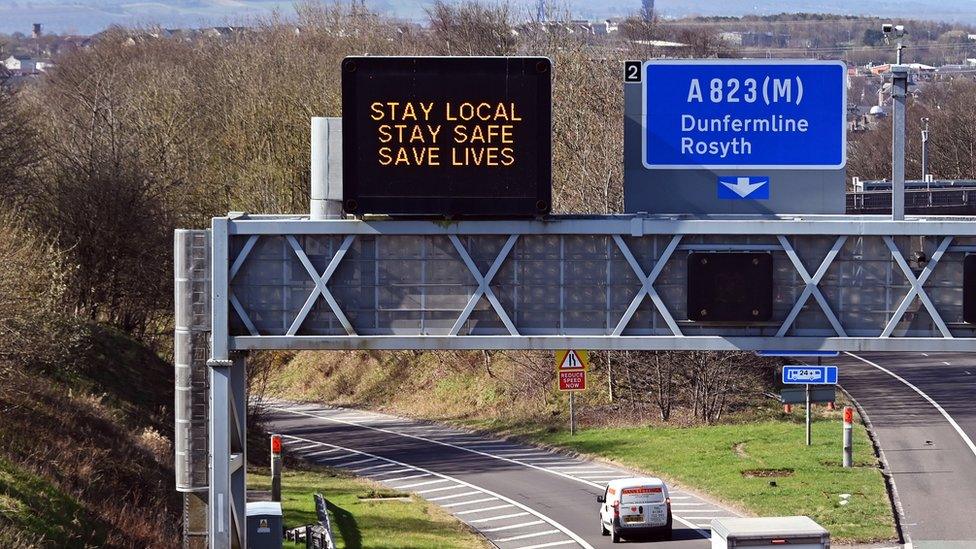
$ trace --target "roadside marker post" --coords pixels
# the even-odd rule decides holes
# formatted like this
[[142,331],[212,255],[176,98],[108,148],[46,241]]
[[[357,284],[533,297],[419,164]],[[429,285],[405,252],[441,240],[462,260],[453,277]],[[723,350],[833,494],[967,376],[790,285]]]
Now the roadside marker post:
[[281,502],[281,488],[282,456],[282,439],[280,434],[272,434],[270,439],[271,461],[271,501],[276,502]]
[[848,406],[844,408],[843,417],[844,424],[843,427],[843,468],[851,468],[853,459],[852,437],[853,407]]
[[575,392],[586,390],[586,376],[589,365],[589,355],[586,351],[570,349],[555,352],[555,362],[557,371],[558,387],[560,391],[569,393],[570,432],[573,437],[576,431],[575,410]]

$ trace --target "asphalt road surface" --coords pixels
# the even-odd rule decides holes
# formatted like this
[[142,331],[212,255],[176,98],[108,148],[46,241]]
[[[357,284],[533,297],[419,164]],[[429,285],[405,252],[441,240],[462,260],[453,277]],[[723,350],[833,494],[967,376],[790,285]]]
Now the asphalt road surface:
[[[839,358],[841,383],[867,414],[887,462],[901,505],[903,529],[916,548],[976,548],[976,446],[973,442],[976,438],[976,355],[956,353],[842,353]],[[854,451],[869,452],[865,447]]]
[[[600,535],[596,495],[603,493],[607,480],[635,474],[619,467],[575,458],[528,445],[490,438],[438,424],[425,423],[383,414],[324,406],[273,403],[266,406],[270,429],[283,435],[286,452],[319,463],[344,468],[398,490],[412,492],[440,506],[481,533],[499,547],[529,549],[549,547],[612,547],[609,538]],[[672,541],[642,541],[631,545],[689,549],[709,547],[708,526],[712,518],[736,516],[734,512],[685,491],[679,486],[670,486],[675,529]]]

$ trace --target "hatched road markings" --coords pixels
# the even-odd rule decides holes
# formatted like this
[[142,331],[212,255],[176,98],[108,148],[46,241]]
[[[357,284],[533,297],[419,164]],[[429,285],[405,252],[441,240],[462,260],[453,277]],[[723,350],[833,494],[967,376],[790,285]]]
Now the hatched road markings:
[[[349,425],[431,443],[456,449],[541,471],[603,489],[609,480],[626,476],[634,476],[632,472],[568,456],[552,451],[525,445],[485,439],[458,440],[463,436],[453,432],[434,439],[431,435],[423,436],[406,431],[408,427],[416,427],[390,416],[378,414],[374,417],[362,415],[364,423],[348,421],[341,409],[321,408],[275,403],[267,406],[274,410],[336,423]],[[692,529],[706,539],[710,537],[708,522],[701,522],[706,518],[739,516],[734,512],[722,508],[676,489],[671,489],[674,520]],[[436,494],[427,501],[449,501],[457,496]],[[447,491],[453,487],[436,487],[414,492],[422,496],[431,491]],[[392,482],[378,477],[387,471],[382,470],[366,476],[380,482]],[[387,427],[378,427],[381,423],[398,425],[397,431]],[[504,448],[493,450],[487,445],[501,446],[505,444]],[[708,517],[698,517],[701,512],[711,513]],[[497,530],[478,528],[483,533]],[[464,434],[464,438],[472,438],[475,434]],[[396,487],[403,490],[414,485]],[[697,509],[686,509],[694,505]],[[474,492],[466,495],[480,494]]]
[[[306,445],[301,447],[307,449],[315,447],[332,448],[345,451],[353,455],[370,458],[418,472],[413,478],[434,476],[440,478],[418,484],[430,484],[434,482],[451,482],[452,486],[440,487],[432,490],[468,490],[462,493],[429,498],[431,502],[439,500],[477,495],[489,496],[488,500],[497,500],[506,504],[471,511],[471,515],[496,509],[515,507],[522,511],[471,520],[466,519],[467,512],[454,513],[457,518],[477,529],[491,541],[493,532],[500,531],[493,528],[482,529],[479,525],[495,526],[492,523],[513,518],[532,516],[539,519],[518,525],[509,525],[503,526],[521,527],[545,525],[546,529],[552,531],[538,536],[553,536],[561,539],[549,543],[560,545],[576,544],[586,549],[594,548],[567,528],[541,513],[504,496],[453,477],[414,466],[391,459],[344,447],[285,434],[282,434],[286,449],[293,453],[299,442]],[[396,489],[405,489],[417,484],[404,486],[391,486]],[[378,482],[387,483],[392,481],[379,479]],[[420,494],[426,491],[414,492]]]

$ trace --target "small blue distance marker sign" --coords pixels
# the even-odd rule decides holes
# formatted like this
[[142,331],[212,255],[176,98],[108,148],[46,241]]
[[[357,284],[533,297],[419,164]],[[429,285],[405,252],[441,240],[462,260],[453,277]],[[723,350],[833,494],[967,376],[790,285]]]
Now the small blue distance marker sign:
[[782,384],[836,384],[838,380],[838,366],[832,366],[792,365],[783,367],[782,378]]
[[847,67],[839,61],[787,60],[659,60],[645,61],[642,81],[643,163],[647,169],[757,169],[838,170],[846,166],[846,103]]
[[719,176],[718,180],[717,193],[718,198],[724,200],[768,200],[770,193],[769,177],[763,176]]

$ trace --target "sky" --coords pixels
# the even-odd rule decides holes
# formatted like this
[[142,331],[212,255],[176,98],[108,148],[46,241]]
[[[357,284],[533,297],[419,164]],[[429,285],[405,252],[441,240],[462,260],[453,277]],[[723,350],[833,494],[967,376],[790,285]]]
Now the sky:
[[[294,2],[270,0],[0,0],[0,32],[7,33],[18,31],[29,34],[32,23],[41,22],[47,32],[89,34],[95,33],[112,24],[135,25],[161,25],[169,28],[245,24],[253,17],[268,17],[275,13],[288,17],[294,15]],[[721,0],[656,0],[656,9],[665,16],[770,14],[784,12],[823,12],[941,20],[976,24],[976,0]],[[640,0],[557,0],[557,4],[568,4],[575,17],[593,19],[629,15],[640,7]],[[367,7],[384,14],[408,19],[421,20],[432,0],[366,0]],[[534,0],[510,0],[527,12]]]

